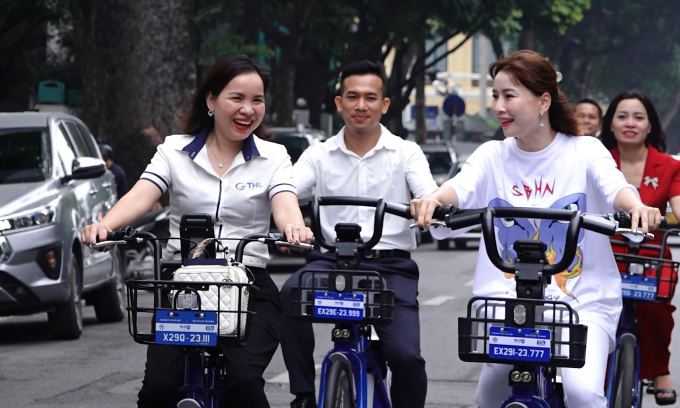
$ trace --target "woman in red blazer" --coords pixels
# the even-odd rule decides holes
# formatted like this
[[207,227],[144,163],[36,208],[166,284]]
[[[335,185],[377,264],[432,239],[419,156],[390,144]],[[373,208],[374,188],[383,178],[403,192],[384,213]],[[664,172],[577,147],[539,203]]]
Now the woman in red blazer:
[[[664,216],[669,200],[674,214],[680,220],[680,162],[665,153],[666,147],[666,138],[657,113],[649,98],[642,92],[635,90],[620,93],[612,102],[603,119],[601,137],[602,142],[610,151],[619,168],[630,183],[638,188],[642,200],[646,205],[658,207]],[[641,354],[640,377],[654,379],[655,398],[658,405],[670,405],[675,403],[676,393],[673,387],[669,371],[669,346],[674,323],[672,315],[675,307],[669,303],[639,302],[636,306],[636,314]],[[657,232],[651,244],[660,244],[663,233]],[[668,248],[663,258],[672,259]],[[658,254],[641,254],[647,256],[658,256]],[[615,251],[621,251],[616,246]]]

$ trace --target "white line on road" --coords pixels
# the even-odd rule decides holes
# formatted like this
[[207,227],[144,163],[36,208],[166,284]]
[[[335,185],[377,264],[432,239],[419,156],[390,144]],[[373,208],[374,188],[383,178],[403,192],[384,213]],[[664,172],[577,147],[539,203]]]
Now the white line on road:
[[429,306],[438,306],[448,301],[456,298],[453,296],[438,296],[433,298],[432,298],[421,303],[422,305]]
[[466,285],[464,286],[469,287],[473,286],[474,280],[470,280],[464,284]]

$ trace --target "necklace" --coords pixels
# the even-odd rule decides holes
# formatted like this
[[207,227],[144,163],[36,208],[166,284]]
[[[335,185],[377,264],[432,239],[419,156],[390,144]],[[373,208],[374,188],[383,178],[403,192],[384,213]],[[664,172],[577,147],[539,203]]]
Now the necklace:
[[219,159],[215,153],[215,149],[207,145],[208,150],[209,150],[215,159],[216,160],[217,160],[219,169],[224,167],[224,163],[228,162],[233,159],[233,158],[223,161]]

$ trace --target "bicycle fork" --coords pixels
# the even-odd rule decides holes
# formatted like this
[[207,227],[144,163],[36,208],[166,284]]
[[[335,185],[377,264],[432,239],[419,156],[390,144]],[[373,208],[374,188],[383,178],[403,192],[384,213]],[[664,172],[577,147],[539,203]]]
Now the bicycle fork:
[[217,408],[219,403],[219,387],[220,375],[217,367],[219,358],[217,354],[211,354],[203,351],[196,350],[185,357],[185,384],[181,391],[186,393],[187,397],[178,403],[177,408]]
[[352,374],[353,395],[356,396],[356,408],[391,408],[386,383],[382,375],[382,371],[377,358],[369,347],[372,341],[362,334],[360,327],[339,325],[332,331],[332,339],[334,343],[334,349],[328,352],[322,363],[321,375],[322,383],[319,392],[319,402],[323,403],[328,384],[325,383],[332,364],[349,364]]
[[544,368],[528,366],[516,366],[510,371],[509,378],[512,389],[512,396],[505,401],[500,408],[554,408],[563,406],[562,396],[552,379],[552,374],[544,372]]

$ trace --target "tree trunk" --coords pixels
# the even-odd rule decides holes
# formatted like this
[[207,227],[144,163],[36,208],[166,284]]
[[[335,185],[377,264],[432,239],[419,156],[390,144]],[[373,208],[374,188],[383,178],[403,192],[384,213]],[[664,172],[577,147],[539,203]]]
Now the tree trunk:
[[193,22],[194,0],[168,0],[161,2],[150,0],[104,0],[97,2],[86,0],[72,0],[69,7],[74,17],[77,53],[83,78],[84,95],[83,116],[99,141],[111,144],[116,154],[116,161],[125,168],[131,183],[135,182],[154,153],[156,141],[147,136],[158,133],[163,136],[179,132],[173,118],[178,110],[184,106],[190,93],[196,86],[196,48]]
[[666,110],[661,117],[661,125],[665,132],[672,121],[677,114],[677,113],[680,108],[680,90],[675,92],[675,93],[668,108]]

